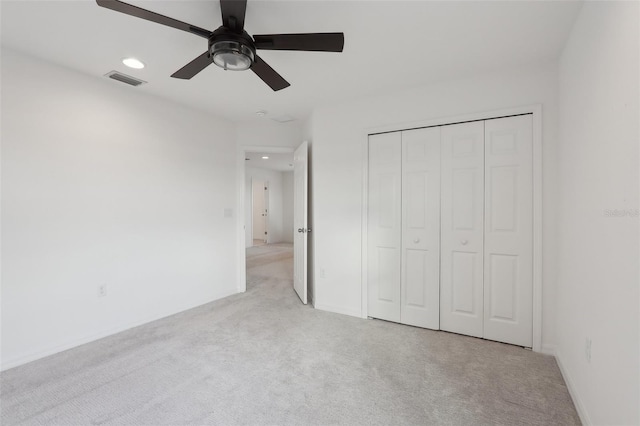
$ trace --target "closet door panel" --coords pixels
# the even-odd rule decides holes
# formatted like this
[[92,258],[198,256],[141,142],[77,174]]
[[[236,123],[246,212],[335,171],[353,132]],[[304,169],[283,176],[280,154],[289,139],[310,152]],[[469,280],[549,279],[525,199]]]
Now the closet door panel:
[[431,128],[402,131],[402,232],[401,323],[433,329],[439,329],[439,261],[440,205],[440,128]]
[[392,321],[400,322],[401,254],[401,161],[401,132],[369,136],[369,147],[368,228],[368,261],[367,265],[368,283],[368,316]]
[[440,327],[444,330],[479,337],[483,335],[483,237],[484,193],[484,122],[479,122],[442,126],[441,149],[441,181],[441,266]]
[[532,347],[532,291],[533,275],[532,256],[533,242],[532,238],[533,218],[532,115],[526,115],[485,121],[486,150],[485,155],[485,254],[484,279],[485,283],[484,300],[484,338],[528,347]]

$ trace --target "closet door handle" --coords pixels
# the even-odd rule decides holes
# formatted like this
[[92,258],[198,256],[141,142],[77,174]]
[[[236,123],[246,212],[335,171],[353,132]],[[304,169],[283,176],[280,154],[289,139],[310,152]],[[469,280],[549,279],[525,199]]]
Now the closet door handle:
[[416,238],[412,241],[417,244],[418,243],[420,242],[420,239],[418,238]]
[[462,240],[460,241],[462,245],[467,245],[468,241],[469,240]]

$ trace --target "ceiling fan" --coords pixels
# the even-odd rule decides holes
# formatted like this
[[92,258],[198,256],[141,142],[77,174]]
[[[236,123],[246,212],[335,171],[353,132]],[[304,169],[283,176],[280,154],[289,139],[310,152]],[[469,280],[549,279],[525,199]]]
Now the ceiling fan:
[[256,54],[256,50],[282,50],[342,52],[344,43],[344,33],[315,33],[254,35],[253,39],[244,29],[244,24],[247,0],[220,0],[223,24],[213,32],[130,4],[117,0],[96,0],[98,5],[102,7],[188,32],[207,39],[209,49],[170,76],[181,79],[190,79],[212,63],[226,70],[251,70],[276,92],[291,85]]

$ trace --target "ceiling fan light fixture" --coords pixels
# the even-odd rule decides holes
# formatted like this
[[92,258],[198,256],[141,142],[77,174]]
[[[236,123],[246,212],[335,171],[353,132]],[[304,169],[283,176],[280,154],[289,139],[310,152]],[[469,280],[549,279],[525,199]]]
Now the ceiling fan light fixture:
[[237,41],[228,40],[214,42],[211,46],[211,50],[210,50],[214,63],[218,66],[226,70],[241,71],[249,69],[255,60],[255,53],[250,47]]

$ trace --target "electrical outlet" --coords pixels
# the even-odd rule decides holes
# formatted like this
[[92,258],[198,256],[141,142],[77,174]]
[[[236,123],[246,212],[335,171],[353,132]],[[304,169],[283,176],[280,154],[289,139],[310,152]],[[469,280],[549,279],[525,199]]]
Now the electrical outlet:
[[587,337],[586,339],[585,337],[585,357],[588,363],[592,362],[591,361],[591,353],[592,343],[591,339]]
[[322,268],[320,270],[320,278],[325,278],[325,270],[326,269]]
[[98,297],[106,297],[107,295],[107,285],[106,283],[98,286]]

